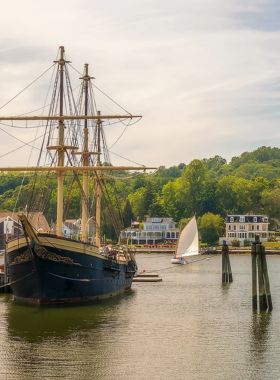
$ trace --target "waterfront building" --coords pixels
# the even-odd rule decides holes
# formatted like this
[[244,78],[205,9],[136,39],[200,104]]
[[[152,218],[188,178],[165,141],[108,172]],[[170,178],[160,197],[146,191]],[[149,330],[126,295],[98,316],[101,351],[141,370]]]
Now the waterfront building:
[[[18,234],[22,234],[22,229],[21,224],[18,220],[17,213],[9,212],[0,212],[0,252],[5,251],[5,243],[7,239],[12,240],[10,239],[17,238]],[[29,218],[30,222],[37,231],[44,232],[50,232],[50,228],[48,223],[45,217],[42,212],[33,212]]]
[[258,234],[261,242],[267,241],[271,237],[275,237],[275,232],[268,230],[269,223],[267,215],[257,215],[252,212],[243,215],[230,215],[226,214],[225,222],[226,226],[225,231],[225,236],[219,238],[219,244],[221,245],[225,239],[227,244],[231,245],[232,240],[235,239],[239,240],[241,246],[244,245],[244,240],[251,241],[255,241],[255,234]]
[[[64,223],[63,224],[62,232],[64,237],[71,238],[75,237],[79,240],[80,240],[82,233],[82,219],[80,218],[78,219],[66,219]],[[87,223],[86,230],[87,235],[90,240],[92,239],[92,236],[95,232],[95,221],[91,218],[90,218]]]
[[[158,217],[154,218],[145,218],[143,222],[142,221],[143,226],[143,230],[134,232],[132,236],[132,244],[150,244],[154,245],[165,240],[170,241],[174,243],[177,241],[179,234],[179,230],[176,226],[176,222],[173,221],[173,218],[161,218]],[[125,231],[125,236],[128,237],[134,229],[132,228],[126,231]]]

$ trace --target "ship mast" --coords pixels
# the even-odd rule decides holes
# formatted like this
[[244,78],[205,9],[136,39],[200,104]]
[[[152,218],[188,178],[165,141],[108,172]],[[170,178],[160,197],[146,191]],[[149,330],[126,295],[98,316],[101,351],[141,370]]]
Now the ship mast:
[[[58,179],[57,202],[57,236],[62,236],[63,214],[63,171],[58,171]],[[59,119],[59,141],[57,149],[58,159],[58,166],[63,167],[64,165],[64,124],[63,119]],[[58,63],[60,67],[60,105],[59,116],[63,116],[63,76],[65,61],[63,56],[64,54],[64,48],[62,45],[60,48],[60,59]]]
[[[97,169],[96,173],[97,177],[96,183],[97,181],[96,194],[96,240],[95,244],[96,244],[98,248],[100,245],[100,233],[101,213],[101,199],[102,193],[100,179],[101,181],[101,171]],[[98,167],[102,166],[101,165],[100,157],[101,149],[101,143],[100,145],[101,137],[101,123],[102,123],[101,119],[97,119],[97,153],[99,154],[97,164]],[[100,116],[100,111],[98,111],[98,116]]]
[[[85,115],[81,116],[73,115],[63,115],[64,87],[64,78],[65,64],[69,62],[64,59],[64,47],[60,45],[60,59],[54,62],[59,64],[59,115],[45,116],[0,116],[0,121],[37,121],[41,120],[54,121],[58,121],[58,144],[55,146],[47,146],[46,150],[56,150],[58,158],[57,166],[53,167],[46,166],[44,167],[0,167],[0,171],[45,172],[55,171],[58,176],[57,201],[57,236],[62,236],[63,216],[63,179],[65,171],[83,171],[83,191],[85,196],[83,200],[82,213],[82,241],[86,242],[86,232],[88,217],[88,206],[86,201],[88,198],[88,171],[95,171],[97,176],[96,181],[97,185],[96,194],[96,245],[100,247],[100,230],[101,208],[101,198],[102,194],[101,183],[101,175],[102,171],[115,170],[143,170],[144,172],[148,169],[156,169],[156,167],[134,166],[105,167],[101,165],[100,157],[101,153],[101,136],[102,120],[107,119],[124,119],[141,118],[141,116],[134,116],[130,114],[122,115],[101,115],[99,110],[96,115],[88,115],[88,90],[89,82],[91,78],[88,74],[88,64],[85,64],[85,75],[81,78],[84,82],[85,96]],[[64,138],[65,120],[84,120],[84,144],[82,152],[77,152],[78,147],[65,145]],[[97,152],[88,152],[88,120],[96,120],[97,126]],[[71,150],[73,154],[82,154],[82,166],[77,167],[73,166],[64,166],[65,150]],[[98,155],[97,166],[89,166],[89,157],[93,154]]]
[[[87,231],[88,211],[87,202],[84,200],[88,200],[88,171],[83,171],[83,185],[84,197],[82,197],[82,241],[86,243],[87,237]],[[85,167],[89,166],[89,161],[88,140],[88,128],[87,124],[88,120],[86,118],[84,121],[84,145],[82,154],[83,162],[83,166]],[[89,82],[91,78],[88,74],[88,64],[85,64],[85,75],[80,79],[83,79],[83,82],[85,94],[85,116],[89,115],[88,114],[88,88]]]

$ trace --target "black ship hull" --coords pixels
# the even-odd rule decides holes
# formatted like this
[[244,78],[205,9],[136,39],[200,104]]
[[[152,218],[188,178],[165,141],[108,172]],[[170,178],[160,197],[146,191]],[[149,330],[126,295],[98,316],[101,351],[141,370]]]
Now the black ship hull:
[[112,297],[130,290],[134,273],[136,269],[136,262],[130,258],[102,256],[96,246],[49,235],[41,235],[39,244],[32,242],[27,243],[24,238],[8,243],[6,255],[11,287],[15,299],[38,304],[45,304],[71,302],[82,302]]

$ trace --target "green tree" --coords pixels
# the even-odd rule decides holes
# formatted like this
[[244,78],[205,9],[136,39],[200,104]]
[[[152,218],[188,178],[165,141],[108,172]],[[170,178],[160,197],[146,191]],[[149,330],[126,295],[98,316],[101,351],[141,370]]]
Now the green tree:
[[219,236],[223,236],[224,226],[224,219],[219,215],[215,215],[211,213],[207,213],[200,217],[198,218],[197,222],[199,233],[201,240],[202,243],[208,243],[212,244],[216,242],[218,240]]
[[180,185],[180,194],[178,194],[182,203],[185,203],[191,211],[192,214],[194,214],[200,209],[201,195],[206,179],[208,179],[206,168],[203,162],[196,159],[191,162],[187,167],[184,172],[181,178]]
[[135,219],[134,216],[130,202],[128,198],[127,198],[123,211],[123,219],[125,228],[131,226],[131,221],[133,221]]

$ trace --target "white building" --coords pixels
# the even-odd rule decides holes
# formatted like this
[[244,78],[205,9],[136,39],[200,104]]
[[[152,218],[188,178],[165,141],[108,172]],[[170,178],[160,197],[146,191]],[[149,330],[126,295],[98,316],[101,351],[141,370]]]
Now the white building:
[[[135,244],[155,244],[162,241],[167,240],[175,242],[178,238],[179,234],[179,230],[176,226],[176,224],[173,220],[173,218],[146,218],[143,222],[144,228],[139,232],[135,232],[132,236],[132,242]],[[131,233],[133,229],[125,232],[127,238]]]
[[219,243],[222,244],[224,239],[230,246],[233,239],[238,239],[243,246],[244,240],[255,241],[255,234],[258,234],[261,242],[266,241],[271,237],[276,235],[274,231],[269,231],[268,228],[269,224],[267,215],[255,215],[251,212],[245,215],[227,215],[225,219],[226,226],[225,231],[225,237],[219,237]]

